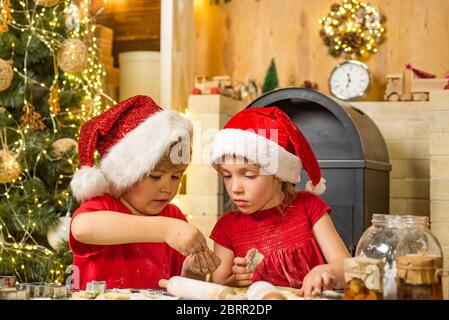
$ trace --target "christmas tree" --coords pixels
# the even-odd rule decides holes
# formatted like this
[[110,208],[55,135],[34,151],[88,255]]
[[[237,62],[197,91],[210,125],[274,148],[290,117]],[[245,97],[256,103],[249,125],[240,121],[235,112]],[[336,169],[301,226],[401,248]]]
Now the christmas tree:
[[69,183],[78,163],[76,143],[81,124],[105,109],[108,101],[102,91],[104,70],[99,61],[99,54],[94,35],[95,29],[93,14],[89,12],[89,0],[22,0],[18,1],[0,0],[0,190],[0,275],[15,275],[20,282],[44,281],[64,284],[73,258],[67,245],[69,216],[76,206],[70,194]]
[[277,71],[274,58],[271,61],[269,68],[267,71],[264,82],[262,90],[263,93],[265,93],[275,89],[279,86]]

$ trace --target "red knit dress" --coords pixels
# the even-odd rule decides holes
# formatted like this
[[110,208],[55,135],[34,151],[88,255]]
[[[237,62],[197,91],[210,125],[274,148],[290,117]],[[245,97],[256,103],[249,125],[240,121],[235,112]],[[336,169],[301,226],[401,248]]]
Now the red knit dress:
[[[88,281],[106,281],[108,289],[116,288],[159,289],[158,280],[180,275],[185,257],[165,243],[133,243],[113,245],[93,245],[80,242],[75,239],[70,231],[69,244],[74,255],[72,284],[74,289],[85,289]],[[109,194],[105,194],[82,203],[72,216],[72,222],[76,216],[102,210],[131,215],[131,211],[116,198]],[[187,221],[181,211],[174,205],[168,204],[158,216],[177,219]]]
[[291,205],[282,214],[277,207],[259,211],[249,215],[238,212],[227,212],[218,221],[212,231],[210,238],[219,244],[233,251],[236,257],[245,257],[248,250],[255,248],[265,256],[253,274],[253,281],[266,280],[274,285],[300,288],[304,277],[311,269],[320,264],[325,264],[326,262],[312,234],[312,226],[326,213],[330,213],[331,209],[322,199],[308,192],[299,192]]

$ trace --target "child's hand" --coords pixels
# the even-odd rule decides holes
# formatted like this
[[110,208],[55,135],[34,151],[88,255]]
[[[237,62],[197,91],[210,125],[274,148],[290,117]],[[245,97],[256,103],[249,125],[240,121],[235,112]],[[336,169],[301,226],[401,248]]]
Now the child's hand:
[[333,289],[337,282],[334,274],[332,270],[326,265],[318,265],[309,272],[304,278],[302,287],[297,291],[297,295],[303,297],[307,298],[312,296],[321,295],[322,290],[326,290]]
[[251,285],[252,281],[253,273],[248,270],[248,263],[249,263],[248,259],[239,257],[235,257],[234,260],[234,264],[232,268],[232,270],[235,280],[236,286],[242,287]]
[[170,223],[167,229],[165,241],[168,245],[185,256],[186,256],[200,252],[207,248],[207,244],[205,239],[202,233],[196,228],[184,221],[177,219],[171,219]]
[[203,251],[189,256],[185,259],[184,263],[186,270],[201,275],[205,275],[213,273],[218,267],[221,263],[220,258],[211,250],[208,248]]

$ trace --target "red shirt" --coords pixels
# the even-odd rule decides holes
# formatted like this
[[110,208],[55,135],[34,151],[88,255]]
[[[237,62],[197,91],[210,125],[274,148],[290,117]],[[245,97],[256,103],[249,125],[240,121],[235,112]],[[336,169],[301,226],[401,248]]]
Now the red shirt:
[[[107,289],[118,288],[159,288],[158,281],[163,278],[168,279],[173,276],[180,275],[185,257],[164,243],[134,243],[115,245],[91,245],[77,241],[70,232],[69,244],[74,256],[72,284],[74,289],[85,289],[87,281],[107,281]],[[72,216],[72,220],[79,215],[102,210],[113,211],[125,214],[133,214],[118,199],[109,194],[105,194],[82,203]],[[185,217],[175,205],[170,204],[158,215],[186,221]]]
[[292,204],[282,213],[276,208],[259,211],[250,215],[237,212],[228,212],[220,218],[212,231],[210,238],[219,244],[233,251],[236,257],[245,257],[248,250],[255,248],[265,256],[253,274],[253,281],[264,280],[278,286],[285,286],[298,288],[302,286],[303,278],[311,269],[317,265],[326,263],[312,233],[312,227],[324,214],[331,211],[330,207],[320,198],[308,192],[299,192]]

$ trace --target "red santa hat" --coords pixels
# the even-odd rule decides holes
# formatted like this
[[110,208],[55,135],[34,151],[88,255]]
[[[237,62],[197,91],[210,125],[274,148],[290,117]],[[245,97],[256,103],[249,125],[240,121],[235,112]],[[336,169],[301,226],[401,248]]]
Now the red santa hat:
[[223,156],[237,156],[245,158],[252,163],[259,165],[266,174],[271,174],[286,182],[296,183],[300,181],[301,168],[305,169],[310,179],[306,184],[305,190],[317,195],[323,194],[325,190],[325,181],[321,176],[320,168],[314,153],[308,142],[301,132],[287,115],[277,107],[268,107],[264,108],[251,108],[245,109],[236,114],[215,137],[212,149],[212,162],[216,168]]
[[[109,192],[116,196],[120,195],[150,172],[170,150],[175,143],[179,143],[181,148],[188,152],[182,152],[182,158],[175,159],[170,155],[172,162],[188,163],[190,159],[190,148],[192,133],[192,123],[174,111],[161,109],[149,96],[135,96],[119,103],[100,115],[90,120],[83,125],[80,131],[78,149],[80,168],[74,175],[71,182],[72,193],[77,200],[83,201]],[[99,152],[101,157],[99,165],[95,167],[94,158],[95,149]]]

